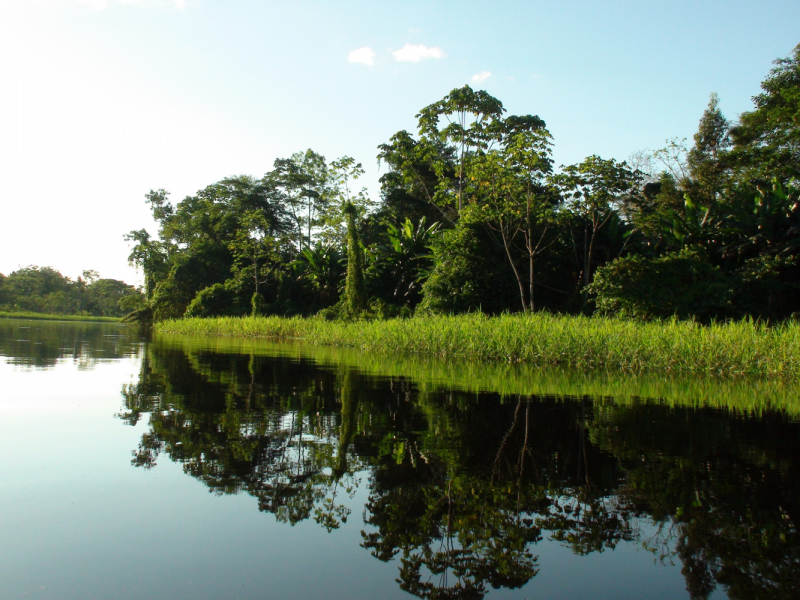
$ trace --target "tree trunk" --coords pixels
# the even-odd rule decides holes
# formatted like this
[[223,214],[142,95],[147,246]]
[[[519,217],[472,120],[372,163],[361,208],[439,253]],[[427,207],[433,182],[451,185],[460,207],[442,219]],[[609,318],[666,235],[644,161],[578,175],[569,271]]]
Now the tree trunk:
[[523,282],[516,266],[513,260],[504,227],[501,222],[500,227],[501,236],[508,258],[518,283],[520,294],[523,311],[528,311],[528,307],[526,301]]

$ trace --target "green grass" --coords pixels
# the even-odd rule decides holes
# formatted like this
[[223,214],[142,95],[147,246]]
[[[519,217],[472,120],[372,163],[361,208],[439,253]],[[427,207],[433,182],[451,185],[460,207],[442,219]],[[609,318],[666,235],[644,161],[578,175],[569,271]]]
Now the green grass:
[[295,360],[312,360],[323,367],[338,369],[344,366],[372,376],[411,379],[422,393],[449,390],[498,393],[505,399],[515,399],[519,396],[543,396],[567,399],[587,396],[600,403],[627,404],[653,400],[676,406],[725,408],[751,414],[769,410],[784,410],[793,415],[800,415],[800,382],[773,378],[700,376],[691,374],[631,373],[601,369],[588,370],[529,366],[521,363],[484,362],[455,358],[446,359],[437,357],[403,354],[390,355],[366,352],[353,348],[309,345],[301,342],[274,341],[256,338],[177,335],[156,332],[154,340],[160,345],[164,344],[183,351],[198,371],[202,371],[204,362],[202,356],[208,352],[260,356],[279,356]]
[[115,317],[87,316],[83,315],[48,314],[25,311],[0,311],[0,318],[15,318],[24,319],[47,320],[70,321],[97,322],[120,322],[121,318]]
[[269,338],[302,341],[308,344],[351,347],[374,353],[394,353],[485,361],[619,371],[687,374],[744,375],[786,380],[800,380],[800,323],[787,323],[771,327],[751,320],[705,326],[689,322],[672,321],[651,323],[596,317],[564,316],[537,313],[530,315],[519,314],[488,317],[478,314],[454,316],[420,317],[379,321],[340,322],[314,318],[261,317],[189,319],[166,321],[156,325],[159,332],[201,335]]

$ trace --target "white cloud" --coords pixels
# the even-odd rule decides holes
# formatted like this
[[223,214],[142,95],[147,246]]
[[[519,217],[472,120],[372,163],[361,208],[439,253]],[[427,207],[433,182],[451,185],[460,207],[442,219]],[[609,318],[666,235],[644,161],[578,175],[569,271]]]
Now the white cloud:
[[402,62],[418,62],[422,60],[431,58],[436,59],[440,59],[447,56],[440,47],[428,47],[424,45],[416,45],[408,43],[399,50],[391,52],[395,59]]
[[348,62],[364,64],[370,66],[374,65],[377,54],[371,47],[363,47],[351,51],[348,56]]
[[479,73],[472,76],[471,81],[474,83],[480,83],[486,80],[491,76],[491,72],[487,71],[483,71]]
[[186,2],[186,0],[174,0],[176,5],[178,9],[182,9],[185,8]]

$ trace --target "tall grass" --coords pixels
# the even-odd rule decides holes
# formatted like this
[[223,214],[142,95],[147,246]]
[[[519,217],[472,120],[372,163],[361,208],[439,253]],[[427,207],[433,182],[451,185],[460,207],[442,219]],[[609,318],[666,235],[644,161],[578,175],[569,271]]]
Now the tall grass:
[[800,380],[790,381],[774,378],[701,376],[684,373],[629,373],[604,369],[589,370],[532,366],[519,363],[485,362],[455,358],[446,359],[428,356],[405,354],[383,354],[364,352],[354,348],[310,345],[300,342],[276,341],[260,338],[178,335],[156,333],[154,339],[158,344],[182,350],[194,365],[204,362],[196,359],[208,352],[258,356],[276,356],[297,360],[312,360],[320,366],[335,369],[344,366],[375,377],[404,378],[412,380],[421,392],[448,390],[498,393],[504,398],[543,396],[567,399],[588,396],[595,402],[632,403],[654,400],[673,406],[707,407],[722,408],[757,414],[765,410],[784,410],[793,416],[800,415]]
[[376,321],[337,322],[316,318],[259,317],[188,319],[165,321],[157,325],[157,331],[184,334],[298,339],[310,344],[352,347],[375,353],[402,353],[537,365],[611,369],[632,372],[698,373],[724,375],[748,375],[791,380],[800,379],[800,324],[792,323],[770,326],[749,320],[707,325],[677,321],[647,323],[609,318],[553,315],[538,313],[487,317],[483,315],[436,316]]

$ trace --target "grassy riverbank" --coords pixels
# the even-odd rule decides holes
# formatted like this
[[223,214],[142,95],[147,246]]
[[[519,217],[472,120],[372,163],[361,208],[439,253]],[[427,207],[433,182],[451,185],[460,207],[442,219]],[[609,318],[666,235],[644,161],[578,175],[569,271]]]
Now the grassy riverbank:
[[117,317],[108,317],[85,315],[46,314],[27,311],[0,311],[0,318],[16,318],[23,319],[46,320],[71,321],[94,322],[119,322],[122,320]]
[[437,393],[444,389],[480,393],[485,392],[501,394],[501,401],[523,397],[552,397],[560,399],[591,397],[594,403],[631,404],[654,401],[674,406],[723,408],[756,415],[766,410],[783,410],[794,416],[800,415],[800,380],[788,380],[754,377],[726,377],[680,373],[634,373],[603,369],[584,370],[553,367],[532,367],[521,363],[479,362],[473,360],[405,354],[388,355],[361,351],[355,348],[311,345],[301,342],[279,341],[261,338],[180,335],[155,333],[153,339],[159,345],[182,351],[195,371],[210,377],[209,352],[214,353],[286,358],[298,361],[311,360],[323,367],[338,371],[344,367],[376,377],[398,378],[413,381],[420,394]]
[[440,316],[380,321],[339,322],[313,318],[282,318],[278,317],[185,319],[161,322],[155,327],[162,332],[201,335],[299,339],[311,344],[352,347],[375,353],[387,352],[552,366],[612,369],[635,372],[701,373],[727,375],[747,375],[794,380],[800,378],[800,324],[789,323],[771,327],[748,321],[703,326],[692,323],[675,321],[651,323],[592,317],[559,316],[539,313],[531,315],[518,314],[489,317],[481,315]]

